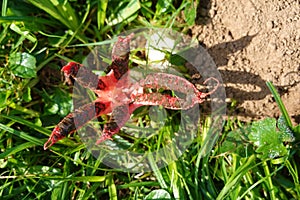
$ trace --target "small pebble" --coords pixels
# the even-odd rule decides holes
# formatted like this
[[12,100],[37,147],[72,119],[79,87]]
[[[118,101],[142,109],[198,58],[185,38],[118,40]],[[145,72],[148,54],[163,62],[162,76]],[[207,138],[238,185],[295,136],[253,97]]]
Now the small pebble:
[[267,27],[267,29],[273,29],[274,27],[274,22],[272,21],[268,21],[266,25]]
[[271,44],[270,42],[268,46],[270,50],[276,50],[277,48],[276,44],[273,42],[271,42]]
[[214,9],[210,9],[209,12],[210,19],[211,18],[213,18],[215,16],[216,12]]

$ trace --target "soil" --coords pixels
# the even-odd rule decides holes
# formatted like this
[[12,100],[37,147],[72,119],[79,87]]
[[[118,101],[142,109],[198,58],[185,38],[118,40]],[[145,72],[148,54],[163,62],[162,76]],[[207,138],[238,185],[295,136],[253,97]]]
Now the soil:
[[241,120],[246,121],[268,117],[278,117],[280,112],[265,82],[270,80],[277,88],[294,124],[300,124],[300,4],[299,0],[201,0],[198,9],[198,15],[196,25],[191,29],[192,33],[209,52],[213,58],[222,76],[226,90],[227,100],[230,102],[237,102],[237,105],[230,115],[234,115]]

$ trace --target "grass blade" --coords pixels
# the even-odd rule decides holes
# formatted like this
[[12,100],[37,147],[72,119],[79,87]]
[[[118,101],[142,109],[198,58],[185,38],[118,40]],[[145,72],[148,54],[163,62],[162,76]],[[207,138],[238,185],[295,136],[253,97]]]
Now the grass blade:
[[116,186],[113,180],[113,176],[112,173],[109,173],[109,175],[106,180],[106,183],[108,187],[109,195],[111,200],[117,200],[117,193]]
[[35,146],[35,144],[31,142],[27,142],[25,143],[24,143],[15,147],[13,147],[0,154],[0,159],[2,159],[6,158],[11,155],[16,154],[18,152],[22,151],[26,149],[31,148]]
[[58,3],[58,1],[48,0],[42,0],[44,1],[38,0],[27,0],[35,6],[43,10],[53,17],[54,18],[58,20],[67,27],[74,31],[79,27],[78,19],[74,11],[68,2],[69,1],[64,1],[64,3]]
[[269,89],[273,95],[274,98],[284,118],[286,122],[286,123],[290,129],[294,128],[292,127],[292,123],[287,111],[280,97],[280,96],[274,86],[271,82],[266,82],[267,85]]
[[1,123],[0,124],[0,129],[1,129],[8,132],[13,134],[23,139],[33,143],[40,146],[43,146],[43,142],[41,140],[31,136],[28,134],[24,132],[15,130],[14,129],[7,126]]
[[2,5],[1,16],[6,16],[7,8],[7,0],[3,0]]
[[22,22],[31,22],[35,24],[47,24],[47,26],[51,26],[54,27],[58,25],[58,23],[52,20],[48,20],[40,17],[40,18],[28,16],[2,16],[4,17],[0,17],[0,23],[5,23]]
[[64,182],[69,181],[88,182],[104,182],[106,180],[106,176],[87,176],[71,177],[55,176],[44,176],[43,178],[54,180],[59,180]]
[[104,28],[104,24],[106,17],[106,12],[108,1],[109,0],[101,0],[103,1],[98,1],[98,5],[97,18],[97,22],[98,28],[100,31],[103,26]]
[[225,199],[228,194],[229,196],[229,194],[233,187],[234,189],[235,187],[235,186],[238,182],[248,171],[249,170],[254,167],[253,162],[255,160],[255,156],[253,155],[248,158],[247,157],[247,162],[240,166],[232,175],[228,180],[228,181],[219,194],[216,199],[218,200]]
[[165,182],[160,170],[158,168],[155,161],[154,160],[152,155],[151,152],[149,152],[147,158],[148,156],[148,159],[153,171],[156,176],[157,179],[160,184],[161,188],[166,189],[168,188],[167,184],[165,183],[167,182]]
[[38,126],[33,123],[26,120],[22,118],[14,116],[10,116],[2,115],[0,113],[0,117],[4,117],[3,118],[9,119],[18,123],[20,123],[34,129],[43,134],[47,136],[49,136],[51,132],[47,129],[43,127]]
[[9,103],[11,104],[8,104],[9,107],[15,110],[28,114],[32,116],[37,117],[39,116],[39,113],[35,111],[28,109],[17,104],[13,102]]

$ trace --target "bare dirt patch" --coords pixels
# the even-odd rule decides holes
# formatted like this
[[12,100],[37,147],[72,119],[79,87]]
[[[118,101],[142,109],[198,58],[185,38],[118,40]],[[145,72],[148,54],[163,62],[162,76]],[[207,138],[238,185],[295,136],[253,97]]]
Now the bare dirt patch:
[[258,0],[202,0],[198,9],[198,17],[197,24],[192,29],[192,34],[197,37],[202,44],[206,47],[213,58],[222,76],[226,89],[227,98],[238,101],[237,109],[232,114],[237,115],[239,119],[243,120],[258,119],[268,116],[273,117],[278,117],[280,113],[265,83],[267,81],[272,81],[279,91],[282,99],[294,123],[300,123],[300,5],[299,0],[268,0],[264,1]]

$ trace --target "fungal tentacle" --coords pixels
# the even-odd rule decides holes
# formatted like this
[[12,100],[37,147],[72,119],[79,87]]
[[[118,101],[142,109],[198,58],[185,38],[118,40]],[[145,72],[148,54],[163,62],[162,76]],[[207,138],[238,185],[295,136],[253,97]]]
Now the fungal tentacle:
[[[53,130],[49,138],[44,145],[44,149],[47,149],[60,140],[83,126],[91,120],[105,114],[111,114],[109,120],[104,126],[102,136],[94,143],[98,144],[108,139],[111,139],[112,135],[118,133],[128,120],[133,112],[139,107],[143,106],[160,105],[167,109],[178,110],[182,109],[186,110],[191,108],[196,104],[202,103],[207,96],[215,92],[219,86],[219,80],[213,77],[206,79],[204,84],[211,80],[216,81],[216,86],[210,91],[206,93],[200,91],[190,82],[182,77],[171,74],[163,73],[155,73],[149,74],[143,79],[135,83],[130,83],[129,78],[129,66],[128,68],[130,49],[130,44],[133,34],[123,37],[119,37],[112,50],[112,64],[107,68],[105,76],[97,76],[88,68],[79,63],[71,62],[62,68],[67,81],[75,81],[82,86],[91,90],[97,95],[97,99],[89,104],[83,105],[66,116]],[[165,92],[161,93],[161,89],[169,92]],[[175,95],[168,94],[172,91]]]

